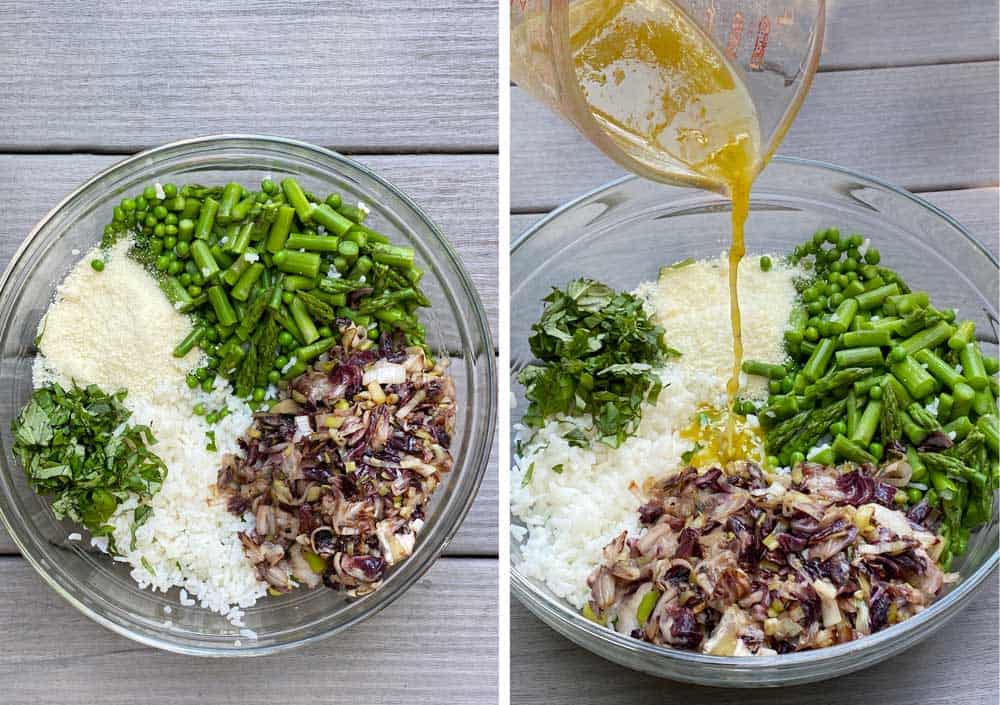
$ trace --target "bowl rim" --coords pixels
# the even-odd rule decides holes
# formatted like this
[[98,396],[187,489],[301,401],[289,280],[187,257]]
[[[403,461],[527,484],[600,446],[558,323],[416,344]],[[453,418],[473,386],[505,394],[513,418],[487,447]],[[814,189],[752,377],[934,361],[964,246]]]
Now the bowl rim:
[[422,221],[441,247],[443,258],[456,269],[461,290],[476,313],[469,326],[480,336],[484,347],[484,374],[488,383],[483,393],[486,418],[478,435],[486,441],[471,449],[473,466],[466,471],[474,474],[466,496],[455,506],[454,522],[444,530],[437,545],[426,553],[423,561],[407,579],[384,591],[384,597],[346,621],[313,634],[266,646],[191,645],[170,639],[135,631],[100,614],[64,589],[25,547],[4,509],[0,505],[0,522],[19,550],[20,554],[55,592],[90,619],[118,634],[144,645],[179,654],[209,657],[243,657],[273,654],[321,641],[377,614],[393,603],[423,577],[437,561],[462,525],[478,494],[487,471],[496,429],[497,392],[496,385],[497,376],[495,347],[487,315],[478,291],[456,250],[428,214],[399,188],[361,163],[325,147],[286,137],[247,133],[220,133],[181,139],[140,151],[103,168],[70,192],[36,222],[15,251],[0,277],[0,296],[7,288],[10,277],[28,248],[45,226],[70,202],[109,175],[150,158],[198,147],[232,145],[252,148],[255,144],[303,151],[356,171],[387,190]]
[[[975,590],[1000,563],[1000,544],[981,566],[946,595],[918,614],[881,632],[849,642],[815,650],[772,656],[713,656],[655,645],[626,636],[586,619],[564,601],[553,599],[542,593],[510,562],[510,580],[512,591],[516,598],[533,613],[551,626],[559,625],[575,636],[573,640],[582,645],[588,640],[594,645],[603,644],[621,654],[630,653],[719,670],[750,668],[755,671],[770,669],[791,676],[796,668],[844,659],[882,643],[894,640],[913,631],[939,613],[958,607],[963,598]],[[821,161],[781,155],[777,155],[770,161],[793,166],[807,167],[829,171],[872,183],[905,198],[926,209],[951,225],[987,257],[994,267],[998,266],[998,259],[957,220],[930,202],[896,185],[845,167]],[[524,230],[511,244],[511,256],[544,226],[573,208],[599,194],[641,177],[627,174],[596,187],[556,208]],[[682,678],[681,674],[673,674],[673,678]],[[599,650],[594,652],[606,658]]]

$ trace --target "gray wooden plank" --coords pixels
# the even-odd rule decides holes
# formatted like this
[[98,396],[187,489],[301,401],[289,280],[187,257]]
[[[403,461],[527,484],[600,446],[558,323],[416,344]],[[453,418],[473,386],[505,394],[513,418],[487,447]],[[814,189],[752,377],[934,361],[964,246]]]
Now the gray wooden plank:
[[[497,211],[496,198],[498,171],[497,158],[493,155],[362,155],[351,155],[397,186],[427,212],[456,249],[478,290],[488,314],[494,339],[497,334]],[[5,267],[11,256],[33,225],[73,189],[99,171],[121,160],[124,157],[86,154],[50,155],[0,155],[0,190],[19,196],[0,201],[0,265]]]
[[[836,163],[921,191],[996,184],[1000,144],[996,104],[1000,98],[999,63],[994,62],[836,72],[818,75],[801,112],[778,152]],[[581,138],[575,130],[516,87],[511,96],[511,207],[514,212],[545,211],[625,172]]]
[[998,3],[979,0],[884,0],[878,3],[867,0],[836,0],[828,3],[826,32],[820,70],[866,67],[893,66],[996,59],[998,42]]
[[666,681],[622,668],[572,644],[538,620],[513,598],[511,602],[511,702],[520,705],[568,705],[584,702],[595,705],[683,703],[687,705],[826,705],[835,702],[841,705],[880,703],[934,705],[995,705],[997,701],[998,657],[998,596],[995,576],[984,583],[959,614],[936,635],[894,659],[832,681],[770,690],[746,690],[711,688]]
[[19,0],[5,3],[0,20],[0,87],[5,106],[0,138],[0,151],[97,148],[126,152],[196,134],[239,132],[282,134],[349,151],[497,150],[497,5],[489,0],[425,4],[396,0],[374,3],[357,0],[279,4],[256,0],[226,5],[180,0],[165,8],[139,2],[81,3],[65,0],[41,3]]
[[[1000,189],[993,187],[944,191],[921,192],[918,194],[940,208],[960,222],[982,243],[992,252],[995,257],[1000,257]],[[510,217],[510,229],[512,241],[532,225],[545,216],[542,212],[535,214],[515,214]]]
[[279,703],[286,705],[321,702],[361,702],[379,705],[405,703],[495,703],[497,682],[497,564],[491,559],[440,559],[420,581],[385,611],[333,638],[279,656],[244,659],[209,660],[163,653],[127,640],[90,621],[44,585],[22,558],[0,558],[0,575],[5,586],[5,599],[0,602],[0,616],[6,648],[0,650],[0,681],[5,705],[92,705],[143,705]]

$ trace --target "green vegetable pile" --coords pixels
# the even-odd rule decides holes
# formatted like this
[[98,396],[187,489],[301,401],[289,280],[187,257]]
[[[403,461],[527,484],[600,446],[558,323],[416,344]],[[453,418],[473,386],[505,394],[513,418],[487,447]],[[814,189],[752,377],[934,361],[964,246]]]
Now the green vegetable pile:
[[[257,192],[234,182],[219,187],[165,184],[161,189],[151,186],[134,198],[124,198],[113,212],[113,220],[103,229],[105,247],[127,233],[134,234],[133,255],[158,277],[161,288],[178,309],[194,317],[194,330],[173,351],[180,358],[197,346],[207,354],[207,364],[189,376],[188,385],[210,391],[218,374],[230,381],[236,394],[256,405],[263,402],[266,386],[302,374],[311,360],[335,344],[336,319],[347,319],[367,328],[373,341],[383,333],[401,333],[409,345],[424,345],[425,333],[415,310],[430,303],[418,286],[423,273],[414,263],[414,249],[392,245],[384,235],[363,225],[367,211],[344,203],[340,194],[329,194],[324,200],[302,189],[294,178],[285,178],[280,185],[265,179]],[[100,272],[104,263],[98,258],[91,265]]]
[[[531,351],[541,363],[527,366],[517,377],[525,387],[530,406],[522,421],[530,427],[541,427],[546,419],[558,414],[570,416],[590,414],[599,441],[616,448],[637,429],[644,400],[655,404],[662,386],[653,368],[663,364],[669,356],[678,354],[665,345],[663,328],[654,324],[644,310],[640,300],[628,293],[618,293],[601,283],[587,279],[579,279],[570,283],[565,290],[555,289],[544,299],[547,305],[529,340]],[[571,443],[585,444],[582,432],[576,431],[566,437]]]
[[[911,290],[897,273],[881,265],[879,252],[872,248],[861,254],[862,236],[841,237],[836,229],[818,231],[811,240],[796,248],[789,260],[812,269],[814,277],[799,284],[801,305],[794,309],[784,341],[792,362],[785,366],[746,361],[744,372],[769,377],[770,396],[762,409],[747,401],[738,402],[735,412],[757,413],[766,431],[765,442],[770,466],[790,466],[807,459],[828,465],[845,462],[878,464],[905,457],[912,470],[911,482],[896,498],[912,507],[923,501],[942,514],[942,533],[950,543],[942,562],[964,552],[970,531],[991,519],[994,490],[1000,485],[998,458],[997,374],[1000,362],[984,355],[975,339],[974,321],[955,322],[955,311],[934,309],[927,292]],[[823,449],[813,450],[827,434],[834,440]]]
[[152,508],[146,503],[161,487],[167,470],[163,462],[148,448],[157,442],[147,426],[126,424],[131,414],[122,403],[126,395],[125,389],[109,396],[95,386],[65,390],[56,383],[35,390],[30,401],[12,423],[14,450],[36,492],[54,497],[52,508],[58,519],[69,518],[84,525],[94,536],[111,535],[112,527],[106,523],[122,500],[132,493],[137,493],[141,503],[135,510],[134,527],[140,526],[149,516]]

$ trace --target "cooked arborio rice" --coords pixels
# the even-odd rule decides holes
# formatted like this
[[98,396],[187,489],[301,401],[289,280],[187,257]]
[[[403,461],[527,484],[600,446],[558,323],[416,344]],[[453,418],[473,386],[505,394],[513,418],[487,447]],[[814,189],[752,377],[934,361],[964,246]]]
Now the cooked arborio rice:
[[[168,472],[162,488],[152,499],[153,514],[135,533],[135,548],[131,548],[134,499],[124,502],[112,518],[116,546],[132,566],[132,576],[140,586],[166,591],[175,586],[182,586],[181,602],[193,604],[196,599],[204,607],[238,620],[243,611],[229,606],[248,607],[266,592],[266,585],[259,581],[252,565],[246,559],[237,533],[253,529],[253,517],[239,518],[228,512],[225,500],[216,500],[214,488],[222,453],[238,451],[237,439],[250,424],[251,416],[244,403],[227,394],[222,381],[211,395],[192,392],[185,386],[165,385],[158,390],[155,402],[137,397],[128,396],[124,402],[133,412],[132,422],[149,425],[158,441],[151,449],[167,464]],[[232,413],[212,427],[215,433],[217,451],[207,451],[205,432],[210,429],[203,418],[188,411],[199,401],[212,409],[227,405]],[[187,600],[184,591],[195,599]]]
[[[676,366],[662,372],[664,387],[655,406],[645,408],[638,433],[616,449],[598,443],[588,448],[573,447],[562,437],[574,427],[568,422],[549,421],[533,438],[511,473],[511,509],[527,528],[527,534],[515,527],[515,541],[520,544],[520,569],[526,576],[545,582],[554,593],[581,608],[590,594],[585,581],[593,566],[599,562],[603,547],[624,529],[637,529],[637,508],[642,502],[639,489],[646,478],[680,468],[682,454],[693,446],[678,435],[696,411],[699,402],[712,388],[712,380],[703,375],[687,374]],[[590,419],[573,419],[573,423],[588,424]],[[522,437],[531,438],[531,430],[521,430]],[[530,481],[525,484],[524,477],[532,466]]]

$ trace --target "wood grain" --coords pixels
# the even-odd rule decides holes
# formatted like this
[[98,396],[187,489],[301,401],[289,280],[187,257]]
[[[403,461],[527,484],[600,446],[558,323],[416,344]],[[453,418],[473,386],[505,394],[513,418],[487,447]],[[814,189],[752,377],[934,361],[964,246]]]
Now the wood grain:
[[688,705],[815,705],[867,703],[938,705],[995,705],[997,701],[998,658],[997,654],[998,606],[995,574],[978,589],[962,612],[933,637],[887,662],[831,681],[771,690],[745,690],[702,687],[664,680],[631,671],[604,660],[575,645],[544,625],[513,598],[511,602],[511,702],[520,705],[552,705],[586,703],[590,705],[645,705],[673,703]]
[[[996,105],[1000,98],[999,63],[993,62],[837,72],[818,75],[801,111],[779,151],[785,154],[831,162],[867,173],[914,190],[937,190],[997,184],[1000,143]],[[579,133],[516,87],[511,95],[511,207],[514,212],[543,212],[625,172],[583,140]]]
[[[497,334],[497,207],[495,197],[498,176],[496,155],[363,155],[352,155],[398,187],[424,209],[454,246],[477,288],[488,315],[494,340]],[[15,155],[0,155],[0,191],[19,196],[0,200],[0,266],[5,267],[13,253],[34,224],[72,190],[98,172],[121,160],[120,156],[90,155]]]
[[820,70],[879,67],[997,59],[998,41],[998,3],[977,0],[888,0],[828,0],[826,32]]
[[236,705],[251,703],[363,703],[377,705],[495,702],[497,682],[496,561],[469,559],[442,559],[402,597],[380,614],[328,640],[281,655],[248,659],[207,660],[160,652],[125,639],[89,620],[45,586],[21,557],[0,558],[0,577],[5,587],[0,612],[4,649],[0,649],[0,700],[7,705],[134,705],[138,703]]
[[413,4],[404,0],[278,3],[255,1],[225,4],[178,0],[166,7],[144,2],[13,1],[4,3],[0,18],[0,87],[4,107],[0,130],[0,151],[114,151],[127,153],[192,135],[232,132],[280,134],[353,152],[497,151],[497,3],[487,0]]
[[[961,223],[992,252],[995,257],[1000,257],[1000,188],[990,187],[986,188],[922,192],[918,194],[943,210]],[[529,227],[541,219],[545,214],[513,214],[510,219],[511,240],[514,240]]]

